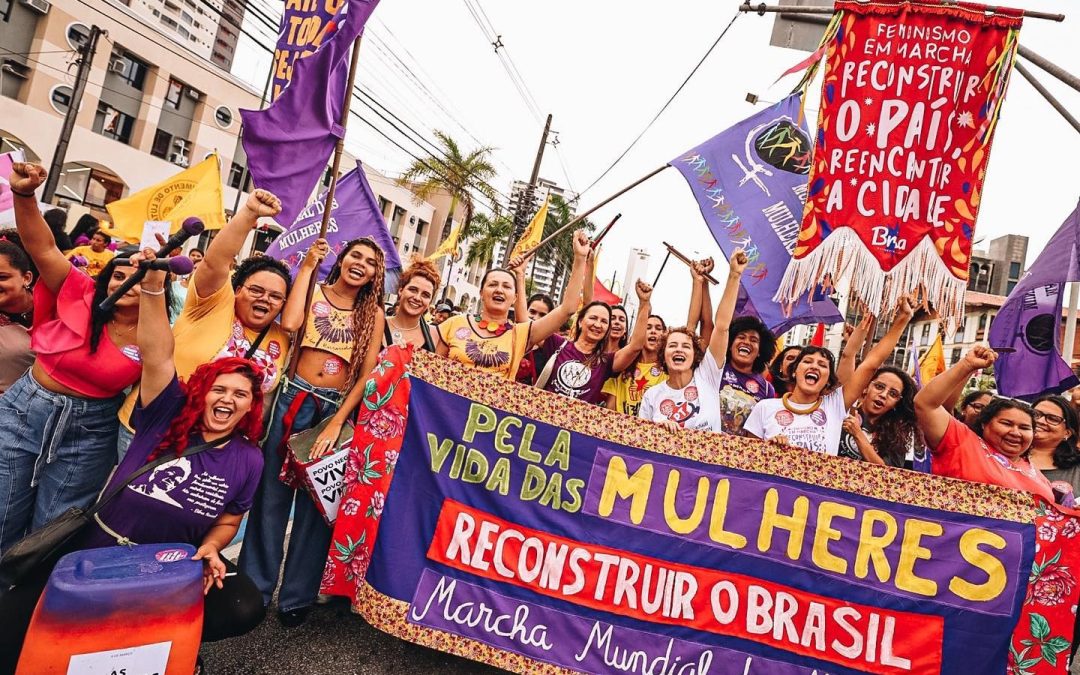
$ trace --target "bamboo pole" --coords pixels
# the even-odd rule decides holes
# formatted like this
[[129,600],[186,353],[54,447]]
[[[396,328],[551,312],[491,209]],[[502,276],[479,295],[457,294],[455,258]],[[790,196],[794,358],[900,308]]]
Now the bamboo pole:
[[[341,161],[344,150],[344,131],[347,127],[356,75],[362,36],[358,36],[353,44],[344,100],[339,123],[343,131],[335,146],[331,167],[331,178],[324,200],[324,208],[318,238],[325,238],[328,231],[330,217],[331,217]],[[300,350],[299,346],[303,339],[306,327],[306,320],[301,325],[292,344],[293,350],[287,373],[289,380],[294,378],[298,367]],[[307,317],[310,310],[317,281],[317,267],[308,286],[305,302],[303,316]]]
[[655,169],[649,173],[635,181],[576,217],[565,225],[561,227],[535,246],[522,254],[525,259],[530,257],[565,231],[583,220],[589,215],[630,190],[656,175],[671,165],[665,164]]
[[[770,6],[763,3],[752,5],[748,0],[738,7],[740,12],[756,12],[760,15],[767,13],[802,14],[833,14],[836,10],[831,6],[810,6],[776,5]],[[1029,10],[1021,10],[1024,18],[1042,19],[1057,22],[1065,21],[1065,14],[1052,13]],[[913,2],[910,4],[918,6],[920,2]],[[992,10],[992,6],[986,8]]]

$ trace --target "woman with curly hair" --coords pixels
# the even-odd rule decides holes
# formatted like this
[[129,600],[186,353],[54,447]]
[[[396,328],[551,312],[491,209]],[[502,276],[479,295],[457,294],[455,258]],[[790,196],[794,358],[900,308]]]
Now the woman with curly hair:
[[776,396],[781,396],[787,393],[791,386],[791,382],[789,378],[789,368],[801,350],[801,346],[795,345],[787,346],[777,354],[769,365],[769,371],[771,383],[774,389]]
[[390,315],[386,320],[383,342],[383,346],[397,345],[402,346],[408,345],[434,353],[441,341],[437,329],[425,322],[425,314],[433,299],[441,282],[441,277],[434,265],[428,260],[416,258],[401,273],[398,285],[398,297]]
[[903,370],[888,365],[877,370],[852,411],[844,421],[838,455],[880,465],[928,471],[925,448],[915,420],[914,400],[917,390],[914,380]]
[[737,299],[740,278],[749,260],[740,248],[731,257],[727,282],[715,316],[717,329],[712,331],[709,343],[704,347],[692,327],[670,328],[663,337],[658,359],[668,379],[652,387],[645,392],[638,414],[642,418],[654,421],[671,430],[690,429],[722,432],[722,424],[719,397],[728,345],[728,329]]
[[[304,316],[305,301],[318,269],[330,249],[325,239],[318,239],[305,256],[282,313],[281,326],[287,332],[299,331],[296,376],[285,378],[274,405],[274,412],[263,447],[264,469],[238,564],[258,585],[265,605],[269,605],[285,562],[278,599],[279,617],[287,627],[302,624],[316,598],[332,533],[313,502],[290,475],[287,483],[279,479],[288,438],[330,419],[312,447],[312,460],[333,451],[345,423],[362,397],[364,376],[376,365],[383,331],[384,253],[372,239],[362,238],[346,242],[325,280],[314,287],[310,311]],[[283,547],[291,512],[292,531],[287,552]]]
[[122,392],[138,380],[141,370],[137,332],[139,293],[133,288],[104,311],[99,304],[128,278],[137,268],[117,264],[128,260],[126,255],[112,259],[95,281],[77,269],[64,257],[38,207],[34,191],[46,180],[47,170],[34,164],[15,163],[9,183],[14,199],[16,225],[21,242],[40,274],[34,290],[32,347],[36,355],[33,365],[6,390],[0,400],[0,554],[27,533],[39,528],[72,507],[88,507],[116,462],[117,412],[123,399]]
[[0,395],[25,373],[34,361],[30,332],[33,315],[33,286],[38,274],[25,250],[18,241],[17,236],[13,231],[10,236],[0,232]]
[[1077,447],[1077,440],[1080,435],[1080,421],[1077,414],[1067,399],[1057,395],[1045,395],[1036,400],[1033,406],[1035,415],[1035,427],[1033,441],[1028,459],[1050,481],[1055,493],[1063,496],[1058,502],[1067,503],[1067,499],[1075,501],[1080,492],[1080,452]]
[[[181,542],[198,548],[194,559],[203,560],[205,605],[202,633],[204,642],[242,635],[261,623],[265,612],[255,585],[220,554],[230,544],[254,498],[264,460],[256,444],[262,429],[262,372],[246,358],[224,358],[198,367],[184,383],[179,380],[173,359],[174,338],[168,322],[165,272],[150,271],[135,290],[139,307],[138,342],[142,360],[139,401],[132,417],[136,432],[127,454],[114,472],[104,491],[112,490],[146,464],[163,457],[174,457],[130,482],[96,514],[95,521],[77,536],[76,549],[124,545]],[[31,615],[48,575],[0,595],[0,614],[5,618],[5,629],[0,636],[0,665],[15,662]],[[148,250],[131,258],[154,260],[154,251]]]

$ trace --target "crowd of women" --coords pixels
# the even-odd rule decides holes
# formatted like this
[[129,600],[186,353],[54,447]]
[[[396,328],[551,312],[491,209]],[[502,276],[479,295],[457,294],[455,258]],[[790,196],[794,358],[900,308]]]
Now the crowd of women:
[[[525,385],[653,422],[675,432],[741,434],[773,442],[777,452],[810,452],[1012,487],[1069,505],[1080,486],[1079,424],[1073,402],[1056,395],[1025,403],[965,389],[974,372],[991,366],[996,354],[984,346],[976,348],[920,390],[905,371],[887,364],[918,307],[915,297],[906,297],[880,339],[870,318],[849,330],[840,358],[821,346],[778,348],[778,337],[754,316],[734,316],[746,255],[735,252],[715,310],[711,296],[711,259],[690,266],[691,302],[685,326],[653,308],[649,284],[636,283],[636,314],[591,299],[586,278],[593,246],[583,231],[574,235],[574,263],[562,299],[526,294],[523,258],[487,272],[481,281],[480,311],[431,322],[441,275],[429,261],[415,261],[401,273],[393,306],[384,306],[384,251],[365,237],[345,244],[322,282],[316,272],[330,250],[323,239],[314,244],[296,274],[269,256],[235,261],[257,220],[280,212],[277,197],[257,189],[205,250],[194,255],[195,271],[182,280],[153,269],[111,306],[101,304],[155,253],[120,247],[93,278],[58,247],[57,232],[39,213],[35,191],[47,178],[41,166],[16,163],[12,176],[17,228],[0,236],[0,554],[72,507],[87,507],[107,488],[123,487],[79,537],[77,547],[184,541],[195,546],[206,571],[206,641],[242,634],[260,622],[276,591],[280,621],[298,626],[316,600],[331,533],[312,501],[283,470],[286,441],[295,434],[314,429],[313,458],[334,450],[362,397],[364,380],[384,346],[411,345]],[[0,611],[10,627],[0,635],[0,663],[12,665],[47,571],[39,581],[0,591]],[[239,561],[221,557],[248,514]],[[154,469],[128,483],[129,475],[153,461]]]

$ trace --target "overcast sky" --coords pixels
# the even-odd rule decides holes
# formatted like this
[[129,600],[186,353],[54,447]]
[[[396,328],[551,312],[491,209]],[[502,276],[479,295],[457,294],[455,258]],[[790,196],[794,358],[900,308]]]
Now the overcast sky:
[[[559,132],[558,154],[548,145],[540,175],[579,191],[590,185],[644,128],[736,13],[737,0],[688,1],[661,3],[553,0],[543,3],[478,1],[480,22],[490,21],[543,113],[554,114],[553,128]],[[507,195],[512,179],[528,180],[542,128],[525,103],[463,0],[382,0],[368,26],[361,55],[360,83],[390,110],[430,140],[432,128],[446,130],[467,148],[481,142],[494,147],[500,175],[496,187]],[[1030,236],[1029,265],[1080,198],[1080,171],[1072,161],[1080,155],[1080,137],[1018,73],[1013,75],[994,144],[976,234],[985,247],[991,238],[1014,232]],[[771,87],[780,73],[807,56],[802,52],[768,46],[773,17],[742,14],[676,100],[620,163],[580,200],[585,209],[756,110],[744,100],[748,92],[756,93],[764,104],[786,96],[798,78],[792,76]],[[630,248],[642,247],[652,252],[650,277],[658,271],[666,240],[689,254],[720,255],[686,183],[674,169],[668,169],[591,217],[600,225],[622,212],[622,219],[605,241],[600,267],[602,279],[622,278]],[[1027,19],[1020,43],[1080,76],[1080,6],[1065,0],[1020,2],[1021,7],[1067,14],[1064,23]],[[368,164],[394,176],[412,159],[354,118],[347,134],[349,147]],[[682,323],[690,283],[684,267],[672,259],[659,283],[653,305],[671,322]],[[262,88],[270,58],[250,46],[239,54],[233,72]],[[1038,77],[1065,105],[1080,114],[1080,94],[1031,65]],[[421,151],[376,117],[370,109],[359,105],[358,111],[416,154]],[[816,120],[816,89],[807,104]]]

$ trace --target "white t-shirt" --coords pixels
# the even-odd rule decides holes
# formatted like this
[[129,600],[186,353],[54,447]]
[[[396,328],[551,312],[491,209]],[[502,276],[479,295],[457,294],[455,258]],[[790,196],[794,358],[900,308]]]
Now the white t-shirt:
[[[744,429],[759,438],[767,440],[777,436],[786,436],[790,445],[837,456],[845,413],[843,390],[841,387],[824,397],[818,408],[811,414],[794,414],[785,407],[782,399],[765,399],[757,403],[744,424]],[[790,402],[793,408],[804,407]]]
[[722,423],[719,395],[723,377],[723,371],[710,352],[706,351],[704,358],[696,370],[690,383],[680,389],[672,388],[668,382],[656,384],[645,392],[639,411],[639,417],[656,422],[674,421],[684,428],[720,432]]

